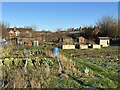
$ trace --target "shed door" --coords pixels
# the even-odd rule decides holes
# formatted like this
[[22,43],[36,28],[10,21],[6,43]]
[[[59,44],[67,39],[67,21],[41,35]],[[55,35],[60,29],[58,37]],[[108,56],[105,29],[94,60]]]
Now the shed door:
[[109,40],[107,40],[107,45],[109,45]]

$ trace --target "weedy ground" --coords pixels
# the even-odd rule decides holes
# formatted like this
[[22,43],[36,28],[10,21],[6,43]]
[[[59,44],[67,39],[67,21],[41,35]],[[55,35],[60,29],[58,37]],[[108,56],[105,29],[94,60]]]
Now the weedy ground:
[[[118,47],[111,46],[107,48],[103,48],[99,50],[89,49],[91,50],[82,50],[78,49],[74,50],[60,50],[58,57],[54,57],[52,50],[52,48],[41,46],[37,47],[17,47],[7,48],[3,51],[2,56],[3,56],[1,60],[0,65],[2,72],[1,74],[2,78],[2,88],[94,88],[92,89],[101,88],[116,88],[118,87],[119,79],[118,75],[120,71],[120,67],[118,57],[119,56]],[[28,63],[25,71],[24,64],[25,66],[24,60],[26,60],[27,57],[28,59]],[[88,74],[85,73],[85,70],[86,66],[89,70]],[[59,59],[61,66],[61,68],[58,63],[58,59]],[[4,65],[3,63],[4,60]],[[47,64],[48,61],[48,66]]]

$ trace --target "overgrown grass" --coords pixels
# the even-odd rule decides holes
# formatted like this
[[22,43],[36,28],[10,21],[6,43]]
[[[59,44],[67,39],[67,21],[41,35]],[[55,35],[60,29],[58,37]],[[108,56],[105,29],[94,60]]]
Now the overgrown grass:
[[[27,72],[24,71],[24,63],[21,61],[27,59],[25,58],[13,58],[16,64],[14,66],[11,61],[12,60],[7,60],[6,65],[1,65],[3,64],[1,62],[0,65],[2,66],[3,74],[2,72],[3,78],[3,87],[28,88],[26,87],[35,88],[95,88],[95,89],[96,90],[96,88],[115,88],[117,87],[118,81],[117,82],[118,77],[113,77],[118,75],[116,71],[114,71],[118,64],[114,61],[110,63],[112,63],[116,65],[116,67],[113,67],[112,71],[111,72],[109,68],[104,68],[100,66],[102,63],[106,63],[109,61],[108,59],[110,55],[112,58],[112,60],[116,60],[117,54],[117,47],[115,47],[103,48],[99,50],[78,50],[80,49],[74,50],[60,50],[60,54],[68,58],[67,62],[63,63],[64,65],[65,73],[60,75],[58,72],[59,70],[59,66],[55,57],[52,57],[45,53],[46,52],[50,50],[44,49],[46,47],[42,46],[34,47],[21,47],[24,49],[18,48],[17,50],[14,46],[15,51],[12,53],[10,54],[14,56],[14,54],[19,53],[19,56],[26,56],[27,49],[28,50],[33,53],[32,54],[31,56],[28,56],[29,61],[27,67],[26,66]],[[50,73],[49,75],[49,71],[46,70],[47,67],[45,62],[47,61],[45,60],[51,60],[50,65]],[[67,66],[67,64],[71,64],[69,61],[70,58],[75,64],[74,69]],[[84,71],[86,67],[90,70],[89,75],[86,75]],[[36,55],[35,52],[38,51],[42,51],[42,52]],[[35,60],[36,61],[34,65],[31,60]],[[79,74],[74,74],[77,73],[73,70],[77,70]],[[8,52],[6,52],[5,56],[8,55]],[[66,68],[68,68],[68,73]]]
[[[99,50],[77,50],[79,49],[75,50],[61,50],[60,52],[64,55],[69,59],[71,59],[76,62],[76,66],[79,68],[83,69],[83,71],[85,67],[87,67],[92,70],[97,74],[101,76],[103,78],[98,82],[100,83],[104,83],[103,86],[104,87],[109,88],[113,88],[118,87],[118,74],[115,70],[114,72],[115,69],[112,70],[114,71],[111,71],[107,68],[100,67],[99,64],[99,63],[103,62],[101,63],[106,63],[110,61],[107,60],[108,56],[109,56],[113,57],[111,58],[115,60],[118,56],[118,47],[110,47],[108,48],[103,48]],[[116,62],[111,62],[112,64],[116,63],[115,64],[119,66],[120,65]],[[90,79],[91,83],[92,81],[95,82],[94,79]],[[101,53],[103,53],[101,57],[100,58]],[[97,84],[100,85],[102,84]],[[114,66],[113,68],[115,68]],[[88,59],[90,60],[87,60]]]

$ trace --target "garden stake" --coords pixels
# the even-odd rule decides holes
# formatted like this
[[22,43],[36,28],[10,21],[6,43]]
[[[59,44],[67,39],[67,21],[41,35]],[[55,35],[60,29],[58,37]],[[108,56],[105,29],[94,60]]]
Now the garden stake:
[[27,71],[26,67],[28,63],[28,59],[27,57],[24,68],[25,72],[27,72]]
[[58,64],[60,68],[61,66],[61,64],[58,58]]
[[60,62],[58,58],[58,62],[59,68],[58,73],[61,74],[62,72],[62,67]]

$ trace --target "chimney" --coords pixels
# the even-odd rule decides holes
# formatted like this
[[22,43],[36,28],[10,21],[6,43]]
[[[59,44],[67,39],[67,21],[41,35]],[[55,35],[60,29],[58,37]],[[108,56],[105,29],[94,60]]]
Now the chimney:
[[72,28],[72,31],[74,31],[74,28]]
[[82,27],[81,26],[79,30],[82,31]]
[[86,27],[87,30],[90,28]]
[[17,29],[15,26],[14,29],[15,33]]
[[94,31],[96,28],[96,26],[94,26]]
[[88,30],[90,30],[90,27],[88,27]]

